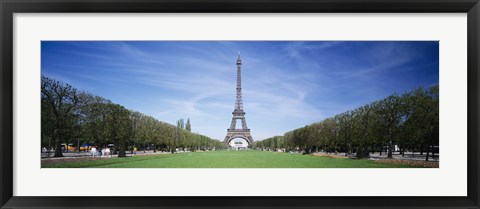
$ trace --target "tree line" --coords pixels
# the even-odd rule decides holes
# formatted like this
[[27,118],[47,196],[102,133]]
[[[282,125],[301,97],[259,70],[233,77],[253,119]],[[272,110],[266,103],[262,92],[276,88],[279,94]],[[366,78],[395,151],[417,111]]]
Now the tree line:
[[345,153],[345,155],[353,155],[359,158],[369,158],[371,152],[385,152],[388,158],[392,158],[395,147],[403,155],[407,152],[415,152],[426,153],[426,161],[433,157],[439,145],[439,87],[438,85],[428,88],[417,88],[401,95],[393,94],[383,99],[337,115],[315,123],[288,132],[281,136],[276,136],[255,142],[251,147],[262,150],[271,150],[302,151],[308,153],[321,151],[329,153]]
[[183,119],[178,120],[176,125],[169,124],[158,120],[152,117],[136,111],[129,110],[122,106],[111,102],[110,100],[81,91],[68,84],[43,76],[41,80],[41,146],[55,149],[55,157],[62,157],[62,143],[67,144],[71,143],[77,145],[77,149],[81,150],[79,145],[87,143],[104,148],[110,144],[114,145],[113,153],[125,158],[126,151],[134,148],[145,149],[168,151],[173,153],[179,150],[208,150],[223,149],[226,145],[219,141],[197,133],[192,133],[189,118],[185,124]]

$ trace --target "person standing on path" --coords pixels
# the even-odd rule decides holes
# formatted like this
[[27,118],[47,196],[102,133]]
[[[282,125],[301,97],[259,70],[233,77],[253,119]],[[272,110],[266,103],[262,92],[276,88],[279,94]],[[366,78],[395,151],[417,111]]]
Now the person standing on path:
[[92,147],[91,149],[91,153],[94,158],[97,151],[96,147]]

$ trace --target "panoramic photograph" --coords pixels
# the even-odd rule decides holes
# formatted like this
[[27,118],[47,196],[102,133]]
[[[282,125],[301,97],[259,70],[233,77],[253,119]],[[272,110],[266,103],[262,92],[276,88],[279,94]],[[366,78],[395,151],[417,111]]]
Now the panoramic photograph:
[[40,154],[41,168],[285,168],[439,168],[439,41],[41,41],[41,136]]

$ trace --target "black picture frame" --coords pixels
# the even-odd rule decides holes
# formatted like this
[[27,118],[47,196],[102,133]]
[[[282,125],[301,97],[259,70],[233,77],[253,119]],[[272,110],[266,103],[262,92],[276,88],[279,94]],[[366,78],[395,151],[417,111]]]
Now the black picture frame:
[[[479,34],[480,7],[479,0],[335,0],[201,0],[49,0],[0,0],[1,24],[0,60],[1,66],[0,83],[0,114],[1,120],[0,133],[1,137],[0,150],[0,202],[1,208],[275,208],[279,207],[286,208],[470,208],[479,208],[479,153],[480,149],[478,141],[479,131],[478,127],[479,111],[479,72],[480,49]],[[256,13],[260,12],[271,13],[289,12],[298,13],[467,13],[468,41],[468,169],[468,181],[467,196],[463,197],[337,197],[206,197],[31,197],[13,196],[13,111],[15,107],[13,103],[13,13],[120,13],[198,13],[202,12],[223,13]]]

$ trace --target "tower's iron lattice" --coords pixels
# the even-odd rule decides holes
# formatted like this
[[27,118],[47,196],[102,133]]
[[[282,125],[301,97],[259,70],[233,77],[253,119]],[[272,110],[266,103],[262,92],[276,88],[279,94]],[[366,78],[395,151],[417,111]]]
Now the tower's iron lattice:
[[[236,62],[237,68],[237,77],[236,98],[235,107],[232,113],[233,117],[232,118],[231,125],[229,129],[227,129],[227,134],[223,142],[228,144],[229,142],[235,138],[242,138],[246,140],[249,144],[253,144],[253,139],[250,133],[250,129],[248,129],[245,117],[245,113],[243,107],[242,95],[241,74],[241,67],[242,63],[239,54]],[[241,120],[242,125],[242,129],[236,129],[237,120]]]

